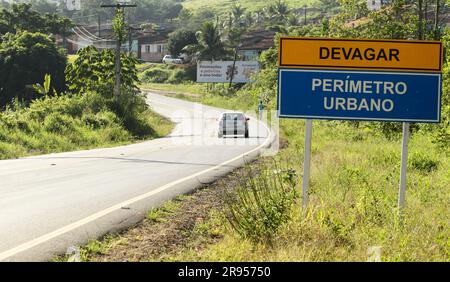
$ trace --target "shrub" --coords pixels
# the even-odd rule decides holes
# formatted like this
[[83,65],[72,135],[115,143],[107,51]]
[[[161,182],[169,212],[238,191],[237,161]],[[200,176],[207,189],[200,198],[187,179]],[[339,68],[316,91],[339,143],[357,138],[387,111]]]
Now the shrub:
[[38,97],[35,91],[29,86],[42,81],[46,74],[50,74],[52,78],[52,83],[51,88],[55,88],[58,92],[65,89],[64,72],[66,64],[66,57],[64,53],[57,48],[55,44],[49,36],[39,33],[32,33],[25,31],[20,31],[15,34],[9,33],[3,36],[0,41],[0,86],[0,106],[4,106],[9,103],[16,97],[20,100],[28,102]]
[[184,81],[185,79],[185,74],[184,70],[177,70],[173,71],[170,77],[167,81],[169,83],[180,83]]
[[117,117],[113,112],[106,110],[104,110],[98,113],[87,113],[82,116],[82,122],[87,125],[94,129],[98,129],[103,128],[110,126],[114,124],[120,124],[120,122]]
[[250,240],[253,244],[262,243],[267,243],[271,244],[272,240],[279,230],[281,226],[289,220],[291,208],[297,196],[295,188],[295,171],[291,169],[280,169],[275,162],[274,171],[271,166],[262,165],[257,172],[248,166],[246,176],[242,179],[248,179],[237,188],[236,194],[227,193],[226,202],[226,216],[231,226],[242,238]]
[[[82,95],[90,91],[95,92],[104,97],[111,97],[112,95],[115,83],[115,55],[113,51],[108,49],[100,51],[91,46],[78,50],[77,57],[73,63],[67,65],[65,72],[67,84],[70,92]],[[124,90],[138,92],[136,84],[138,80],[136,66],[138,62],[134,56],[126,54],[121,54],[121,85]]]
[[43,127],[46,131],[56,133],[64,133],[75,130],[75,120],[70,116],[65,114],[53,113],[45,118]]
[[195,65],[191,65],[187,67],[183,70],[183,79],[186,81],[190,81],[195,82],[197,78],[197,66]]
[[410,156],[409,161],[411,167],[417,170],[422,172],[429,173],[436,169],[437,169],[439,162],[432,159],[429,155],[422,153],[414,153]]
[[450,105],[448,105],[443,107],[442,112],[442,118],[441,123],[437,126],[432,135],[432,143],[436,144],[439,147],[443,149],[448,148],[450,147]]
[[162,83],[166,82],[169,78],[170,74],[169,71],[158,68],[147,69],[142,75],[142,79],[141,77],[142,82],[149,83]]

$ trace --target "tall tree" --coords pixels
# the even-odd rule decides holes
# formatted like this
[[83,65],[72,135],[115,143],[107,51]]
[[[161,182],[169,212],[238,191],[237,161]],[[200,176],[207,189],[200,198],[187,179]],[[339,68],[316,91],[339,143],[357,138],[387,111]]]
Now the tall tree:
[[65,88],[64,71],[67,59],[65,55],[61,50],[57,49],[54,43],[48,36],[41,33],[32,33],[25,31],[19,31],[15,34],[10,33],[2,37],[2,41],[0,44],[0,105],[3,106],[8,103],[14,98],[19,98],[20,100],[29,101],[36,97],[35,92],[32,85],[43,81],[46,74],[51,74],[52,87],[61,92]]
[[268,6],[265,11],[266,17],[274,24],[285,24],[291,11],[288,6],[286,2],[281,0],[279,0],[276,2]]
[[46,33],[66,35],[69,34],[72,26],[72,22],[68,18],[55,14],[46,13],[45,15],[38,12],[32,8],[31,4],[13,4],[10,9],[4,9],[0,11],[0,32],[3,34],[7,32],[16,32],[17,30]]
[[225,43],[221,39],[221,35],[217,26],[211,22],[205,22],[202,26],[201,30],[197,32],[197,36],[198,44],[194,44],[186,46],[185,50],[196,57],[201,60],[219,60],[225,57],[228,53],[226,49]]
[[198,44],[197,38],[195,32],[193,31],[181,29],[170,34],[168,41],[168,48],[170,53],[175,56],[179,56],[181,54],[184,47],[190,45],[194,44]]

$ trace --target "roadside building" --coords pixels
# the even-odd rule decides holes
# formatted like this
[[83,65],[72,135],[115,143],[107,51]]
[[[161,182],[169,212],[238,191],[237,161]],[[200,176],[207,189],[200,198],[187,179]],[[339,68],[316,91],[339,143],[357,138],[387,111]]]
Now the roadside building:
[[368,0],[366,1],[367,9],[371,11],[380,10],[382,8],[383,2],[382,0]]
[[143,61],[148,62],[155,62],[153,63],[161,62],[164,56],[169,54],[168,47],[168,37],[167,33],[155,33],[147,34],[143,33],[138,39],[139,51],[138,57]]
[[273,31],[269,31],[260,29],[256,30],[250,31],[243,35],[241,40],[241,44],[238,51],[238,55],[242,60],[247,61],[251,61],[258,60],[262,52],[269,49],[269,48],[274,47],[274,38],[276,33]]

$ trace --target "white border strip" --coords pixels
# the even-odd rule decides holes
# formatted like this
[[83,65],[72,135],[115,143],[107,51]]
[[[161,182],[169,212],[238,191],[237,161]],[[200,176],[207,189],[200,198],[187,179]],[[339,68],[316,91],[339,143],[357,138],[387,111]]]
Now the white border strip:
[[265,142],[259,146],[243,154],[210,168],[172,182],[146,193],[128,200],[115,205],[84,218],[73,223],[65,226],[54,231],[22,244],[6,251],[0,253],[0,261],[4,260],[17,254],[30,249],[57,237],[85,225],[124,207],[130,205],[166,190],[178,184],[197,177],[233,162],[238,160],[261,149],[270,144],[272,137],[272,132],[266,124],[256,119],[257,123],[261,123],[266,128],[268,135]]
[[[407,122],[415,122],[436,123],[440,122],[441,105],[442,93],[441,84],[442,78],[442,74],[438,73],[412,73],[398,72],[370,71],[344,71],[346,70],[338,71],[319,70],[311,69],[310,70],[304,69],[288,69],[280,68],[278,76],[278,103],[279,107],[278,111],[279,113],[278,117],[283,118],[317,119],[322,119],[331,120],[335,119],[340,120],[349,120],[372,121],[384,121]],[[403,75],[407,76],[411,75],[420,76],[438,76],[438,90],[437,113],[437,119],[413,119],[391,118],[382,118],[360,117],[350,117],[328,116],[324,116],[316,115],[318,116],[308,115],[287,115],[281,113],[281,88],[282,72],[308,72],[331,73],[342,73],[375,74],[382,74]]]

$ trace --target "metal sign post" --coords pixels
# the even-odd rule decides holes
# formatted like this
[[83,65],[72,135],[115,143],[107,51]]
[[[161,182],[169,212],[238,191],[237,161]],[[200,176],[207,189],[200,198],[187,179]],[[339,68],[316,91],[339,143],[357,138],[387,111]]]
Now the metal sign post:
[[[302,208],[308,206],[311,150],[312,119],[403,122],[403,136],[398,205],[400,221],[405,204],[407,159],[408,155],[409,127],[411,122],[440,123],[443,53],[443,45],[441,41],[358,39],[343,39],[300,37],[280,37],[278,60],[278,88],[277,109],[279,118],[293,118],[306,119],[304,161],[302,191]],[[427,56],[417,56],[417,54],[427,54]]]
[[306,208],[309,198],[308,192],[309,188],[310,171],[311,155],[311,150],[312,128],[312,120],[310,119],[306,119],[305,128],[305,137],[304,160],[303,177],[302,190],[302,208]]
[[401,222],[403,218],[403,211],[405,204],[406,181],[407,166],[408,150],[408,144],[410,133],[410,124],[404,121],[403,126],[402,151],[401,156],[400,182],[399,187],[398,202],[399,218]]

